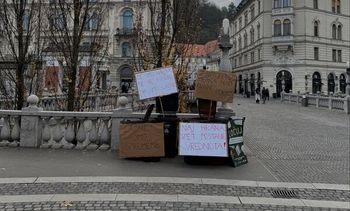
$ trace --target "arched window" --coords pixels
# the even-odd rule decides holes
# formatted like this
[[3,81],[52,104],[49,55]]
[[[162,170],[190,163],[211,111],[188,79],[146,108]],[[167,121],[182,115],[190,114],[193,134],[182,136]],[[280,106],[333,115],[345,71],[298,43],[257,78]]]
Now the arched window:
[[337,29],[337,28],[335,24],[333,24],[332,27],[332,38],[334,39],[338,38],[336,37]]
[[252,45],[254,42],[254,37],[255,35],[253,27],[250,31],[250,41]]
[[285,19],[287,20],[284,20],[283,25],[283,34],[284,36],[288,36],[291,35],[291,21],[289,19]]
[[132,30],[133,26],[133,13],[129,10],[128,10],[123,13],[123,28],[124,32],[130,32]]
[[90,22],[90,29],[93,30],[97,30],[98,28],[98,16],[95,12],[91,17]]
[[314,23],[314,35],[315,37],[319,37],[319,23],[320,22],[316,21]]
[[122,57],[130,57],[131,55],[131,47],[129,42],[124,42],[122,45]]
[[314,94],[316,94],[320,92],[321,92],[322,88],[322,81],[321,76],[319,72],[314,72],[312,79],[312,89]]
[[335,91],[335,79],[334,74],[330,73],[328,76],[328,93],[332,93],[330,92],[334,93]]
[[248,46],[247,45],[247,33],[245,31],[244,38],[244,47]]
[[340,40],[342,39],[342,27],[340,24],[337,29],[337,39]]
[[281,36],[282,35],[281,28],[281,21],[280,20],[276,20],[274,23],[274,36]]
[[346,78],[344,74],[341,74],[339,78],[339,82],[340,92],[343,94],[345,94],[346,90]]

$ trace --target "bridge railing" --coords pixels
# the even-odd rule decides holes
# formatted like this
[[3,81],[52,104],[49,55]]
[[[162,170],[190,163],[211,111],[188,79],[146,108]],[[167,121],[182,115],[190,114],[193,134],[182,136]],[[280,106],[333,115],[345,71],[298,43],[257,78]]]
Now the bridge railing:
[[[45,111],[37,106],[40,100],[35,96],[30,96],[28,99],[29,106],[20,111],[18,110],[0,110],[0,146],[47,148],[54,148],[98,150],[110,150],[114,151],[118,148],[119,140],[119,128],[122,121],[127,120],[139,120],[143,119],[145,114],[140,112],[133,112],[127,97],[123,96],[118,98],[117,108],[109,112],[73,112],[51,111]],[[178,113],[177,118],[182,119],[199,118],[198,114]],[[157,118],[160,114],[153,113],[150,118],[153,119]]]
[[317,108],[327,108],[330,110],[338,110],[343,111],[348,114],[350,113],[350,107],[349,109],[350,103],[350,97],[338,97],[328,96],[308,95],[297,94],[287,93],[281,93],[281,101],[284,102],[294,103],[302,105],[302,98],[306,99],[308,105],[313,106]]

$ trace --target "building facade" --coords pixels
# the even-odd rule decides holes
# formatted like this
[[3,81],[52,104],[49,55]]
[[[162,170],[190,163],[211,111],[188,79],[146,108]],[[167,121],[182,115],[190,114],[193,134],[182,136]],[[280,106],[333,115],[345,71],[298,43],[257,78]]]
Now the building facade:
[[281,92],[320,93],[326,94],[345,93],[345,78],[346,62],[350,60],[350,1],[345,0],[243,0],[238,7],[235,15],[231,17],[230,30],[230,35],[233,46],[230,56],[237,78],[237,92],[254,94],[255,90],[267,87],[272,95],[279,96]]
[[[103,14],[100,14],[94,18],[94,14],[90,14],[89,19],[84,29],[83,38],[80,48],[82,49],[79,61],[80,62],[77,76],[79,84],[86,84],[86,78],[92,82],[91,89],[114,89],[121,90],[121,87],[131,88],[134,76],[134,63],[137,58],[137,54],[135,48],[135,43],[137,39],[136,23],[140,29],[147,31],[150,27],[150,12],[147,6],[147,1],[133,0],[110,0],[108,1],[90,1],[99,6],[104,7]],[[64,79],[63,68],[65,64],[61,63],[57,52],[53,49],[48,37],[50,25],[56,25],[58,28],[64,21],[59,19],[59,17],[55,17],[52,22],[47,21],[48,17],[44,17],[42,22],[43,30],[39,33],[43,41],[48,40],[44,45],[41,55],[42,88],[59,94],[64,92]],[[94,37],[90,34],[94,34],[98,27],[98,38],[107,44],[104,55],[94,59],[98,59],[98,65],[91,66],[89,52],[84,52],[84,49],[89,49],[97,36]],[[11,55],[7,56],[7,52],[11,53],[5,39],[4,36],[0,36],[1,63],[7,64],[9,61],[3,58],[11,58]],[[49,9],[51,1],[47,0],[45,6]],[[0,35],[2,34],[1,25],[0,21]],[[33,36],[32,40],[37,40]],[[25,15],[24,22],[27,19]]]

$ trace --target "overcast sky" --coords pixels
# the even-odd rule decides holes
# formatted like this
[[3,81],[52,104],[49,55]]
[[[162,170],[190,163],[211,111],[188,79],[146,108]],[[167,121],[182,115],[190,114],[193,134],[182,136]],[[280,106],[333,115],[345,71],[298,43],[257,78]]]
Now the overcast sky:
[[242,0],[209,0],[212,2],[218,5],[220,8],[224,6],[227,6],[233,1],[237,7],[238,5],[241,1]]

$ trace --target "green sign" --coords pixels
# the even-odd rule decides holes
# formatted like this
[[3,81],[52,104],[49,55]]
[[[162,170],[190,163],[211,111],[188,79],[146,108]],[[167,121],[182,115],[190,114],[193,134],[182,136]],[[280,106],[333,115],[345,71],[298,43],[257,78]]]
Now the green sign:
[[245,118],[235,117],[231,117],[228,122],[227,125],[229,142],[229,146],[228,151],[229,149],[229,155],[232,161],[232,165],[235,167],[248,163],[247,157],[244,152],[243,135],[244,122]]

